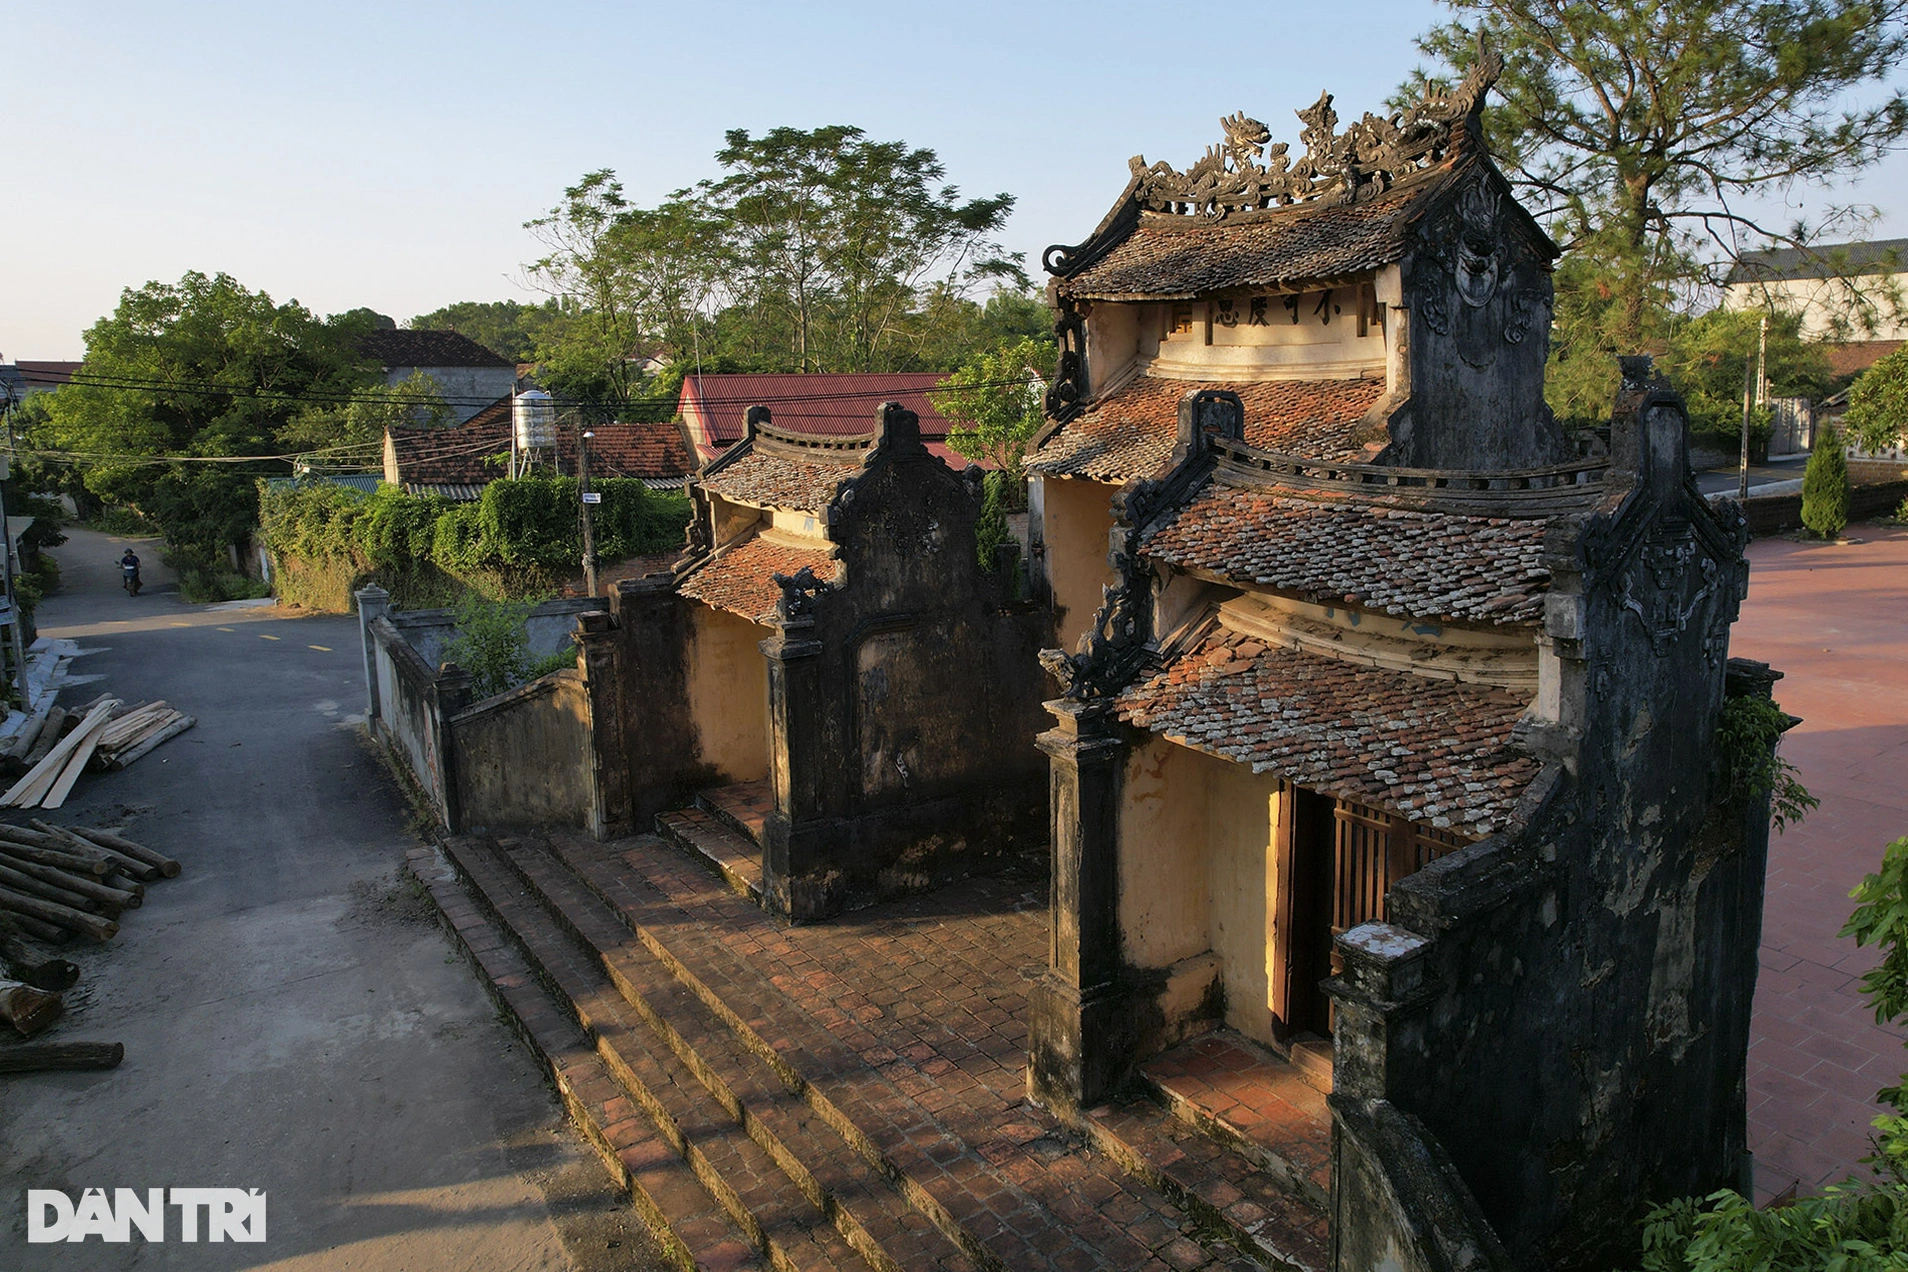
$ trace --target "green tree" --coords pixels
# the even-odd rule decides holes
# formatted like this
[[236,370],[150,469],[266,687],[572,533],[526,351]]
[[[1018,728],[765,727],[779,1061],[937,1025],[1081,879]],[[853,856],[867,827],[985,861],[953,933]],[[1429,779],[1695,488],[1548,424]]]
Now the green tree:
[[1832,428],[1823,428],[1817,435],[1803,478],[1801,519],[1808,530],[1824,539],[1837,539],[1847,524],[1849,504],[1849,482],[1844,448],[1839,432]]
[[153,283],[123,292],[115,312],[87,330],[84,373],[47,400],[45,423],[33,439],[74,454],[87,492],[102,500],[134,506],[157,520],[173,548],[209,560],[248,535],[257,517],[256,476],[285,472],[283,464],[224,462],[230,458],[279,454],[283,430],[315,399],[344,400],[375,383],[377,372],[356,350],[369,321],[361,312],[323,322],[295,301],[280,304],[223,274],[208,276],[194,271],[175,284]]
[[408,324],[412,330],[453,330],[519,364],[535,361],[539,348],[558,342],[571,317],[557,298],[551,297],[536,305],[509,300],[490,302],[461,301],[415,317]]
[[723,221],[738,302],[787,333],[796,370],[883,370],[923,291],[935,285],[956,292],[988,280],[1028,285],[1019,254],[1006,253],[992,239],[1015,205],[1011,194],[962,201],[933,150],[870,140],[860,128],[835,124],[808,131],[783,126],[756,138],[744,129],[730,130],[717,157],[728,175],[700,183],[698,190]]
[[951,426],[947,439],[949,446],[966,458],[987,462],[1003,472],[1018,490],[1027,445],[1044,422],[1042,377],[1052,360],[1052,347],[1025,338],[973,357],[942,382],[930,398]]
[[369,454],[380,445],[387,428],[447,428],[456,424],[456,414],[445,401],[441,384],[427,372],[416,371],[395,385],[374,385],[355,394],[349,400],[319,402],[301,409],[278,433],[279,440],[285,447],[346,452],[347,460],[341,467],[369,467]]
[[1443,77],[1421,71],[1408,96],[1469,69],[1481,41],[1504,58],[1499,107],[1485,117],[1491,146],[1526,201],[1576,259],[1559,270],[1553,406],[1563,415],[1604,415],[1616,374],[1610,354],[1636,351],[1662,338],[1668,302],[1721,275],[1748,247],[1808,241],[1823,228],[1770,226],[1747,210],[1747,201],[1842,177],[1876,163],[1908,129],[1908,93],[1884,89],[1872,104],[1854,104],[1891,76],[1908,50],[1908,1],[1891,0],[1614,0],[1592,5],[1548,0],[1444,0],[1456,16],[1419,37],[1420,48],[1445,66]]
[[1908,349],[1901,349],[1880,360],[1859,378],[1850,389],[1849,406],[1843,422],[1862,449],[1872,452],[1886,450],[1908,438]]
[[[1658,366],[1685,397],[1694,431],[1718,438],[1739,436],[1745,382],[1764,347],[1760,312],[1714,310],[1694,318],[1674,320]],[[1799,316],[1780,313],[1769,318],[1764,366],[1772,397],[1825,396],[1833,381],[1832,371],[1820,346],[1801,339]]]

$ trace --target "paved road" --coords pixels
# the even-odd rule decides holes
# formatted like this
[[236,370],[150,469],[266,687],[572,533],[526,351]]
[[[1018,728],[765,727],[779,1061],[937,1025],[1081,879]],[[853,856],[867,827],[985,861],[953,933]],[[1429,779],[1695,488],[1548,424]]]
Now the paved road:
[[[1806,466],[1806,457],[1795,457],[1750,465],[1749,483],[1752,494],[1758,486],[1801,479]],[[1704,495],[1725,494],[1733,495],[1738,491],[1740,482],[1740,465],[1732,465],[1701,471],[1696,474],[1699,489]]]
[[1795,1182],[1810,1192],[1860,1169],[1877,1089],[1895,1084],[1908,1065],[1901,1028],[1877,1026],[1859,991],[1859,976],[1878,960],[1837,934],[1853,905],[1846,894],[1879,863],[1884,845],[1908,830],[1908,528],[1861,525],[1850,528],[1848,544],[1822,544],[1767,537],[1750,544],[1750,592],[1732,637],[1731,653],[1767,661],[1787,674],[1775,687],[1778,702],[1805,721],[1786,737],[1782,748],[1822,807],[1786,833],[1772,838],[1760,973],[1755,1004],[1749,1074],[1751,1147],[1757,1156],[1757,1189],[1764,1199]]
[[[182,877],[154,885],[113,943],[73,954],[86,970],[71,1011],[45,1038],[123,1040],[126,1062],[112,1073],[0,1077],[0,1269],[34,1269],[554,1269],[652,1266],[653,1248],[626,1208],[612,1204],[604,1171],[568,1131],[522,1044],[506,1031],[421,898],[401,883],[396,867],[414,840],[406,810],[356,727],[364,696],[355,622],[342,616],[290,617],[272,608],[206,609],[179,602],[153,552],[142,549],[151,591],[127,598],[113,565],[125,541],[77,530],[60,550],[64,589],[41,608],[42,631],[96,650],[73,665],[104,680],[66,690],[62,701],[84,701],[104,689],[130,699],[162,697],[197,716],[199,725],[123,773],[85,777],[58,819],[73,824],[116,824],[182,861]],[[182,1244],[175,1214],[163,1245],[27,1245],[24,1194],[27,1188],[257,1187],[268,1191],[268,1244]]]

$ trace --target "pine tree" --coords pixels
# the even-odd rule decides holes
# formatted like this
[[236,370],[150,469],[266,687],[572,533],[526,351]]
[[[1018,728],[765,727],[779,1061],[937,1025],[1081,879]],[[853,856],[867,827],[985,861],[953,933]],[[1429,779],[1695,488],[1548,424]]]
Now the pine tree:
[[1832,429],[1823,429],[1816,439],[1803,478],[1801,518],[1807,530],[1824,539],[1838,539],[1847,523],[1849,504],[1849,482],[1844,447],[1839,431]]

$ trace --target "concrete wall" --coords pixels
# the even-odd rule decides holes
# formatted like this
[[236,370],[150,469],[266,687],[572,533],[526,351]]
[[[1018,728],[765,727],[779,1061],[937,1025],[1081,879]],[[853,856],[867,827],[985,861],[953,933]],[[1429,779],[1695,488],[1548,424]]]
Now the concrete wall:
[[413,778],[444,825],[456,824],[455,794],[450,779],[442,704],[446,700],[438,685],[439,673],[424,661],[388,617],[378,616],[363,627],[368,668],[375,690],[368,722],[374,731],[405,763]]
[[1827,279],[1794,279],[1732,284],[1725,288],[1723,303],[1725,308],[1759,310],[1770,306],[1802,316],[1801,336],[1804,340],[1908,339],[1908,313],[1897,310],[1908,297],[1908,272],[1863,276],[1847,280]]
[[1197,968],[1208,969],[1223,991],[1224,1021],[1255,1041],[1274,1043],[1272,989],[1283,967],[1275,918],[1281,889],[1279,835],[1289,800],[1281,781],[1151,735],[1129,749],[1120,786],[1119,847],[1119,925],[1122,956],[1135,970],[1167,973],[1157,998],[1159,1040],[1174,1039],[1211,1004],[1181,982]]
[[[1802,529],[1801,513],[1802,496],[1798,494],[1753,496],[1740,504],[1751,534],[1761,537]],[[1908,497],[1908,479],[1850,486],[1849,519],[1851,523],[1870,518],[1894,515]]]
[[[1152,376],[1170,379],[1236,381],[1354,378],[1384,373],[1385,341],[1382,327],[1372,319],[1374,301],[1365,283],[1328,290],[1208,300],[1162,305],[1168,324],[1175,309],[1191,312],[1191,330],[1168,330],[1147,371]],[[1258,312],[1263,322],[1254,322],[1254,304],[1259,301]],[[1100,318],[1097,305],[1091,322]]]
[[450,719],[452,769],[465,829],[560,824],[594,831],[600,819],[593,772],[592,724],[589,694],[579,671],[560,671],[467,708]]
[[429,374],[437,383],[443,396],[450,404],[457,424],[462,424],[496,401],[514,392],[516,381],[515,368],[510,366],[495,367],[395,367],[387,369],[387,384],[396,385],[418,371]]
[[1057,646],[1069,653],[1092,625],[1103,601],[1103,587],[1113,584],[1115,575],[1108,563],[1109,538],[1114,522],[1110,504],[1118,486],[1079,478],[1038,478],[1042,500],[1042,541],[1045,547],[1044,572],[1051,598]]
[[737,615],[698,604],[690,609],[692,647],[688,660],[687,709],[696,733],[696,755],[724,783],[760,780],[767,775],[769,761],[767,672],[760,646],[770,631]]

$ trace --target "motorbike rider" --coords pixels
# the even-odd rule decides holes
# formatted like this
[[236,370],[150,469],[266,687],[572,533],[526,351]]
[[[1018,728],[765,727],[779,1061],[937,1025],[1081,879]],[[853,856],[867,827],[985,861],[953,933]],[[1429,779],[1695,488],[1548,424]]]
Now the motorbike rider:
[[141,585],[140,574],[140,559],[134,551],[129,547],[120,560],[123,575],[131,591],[136,594]]

